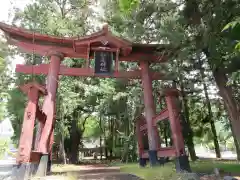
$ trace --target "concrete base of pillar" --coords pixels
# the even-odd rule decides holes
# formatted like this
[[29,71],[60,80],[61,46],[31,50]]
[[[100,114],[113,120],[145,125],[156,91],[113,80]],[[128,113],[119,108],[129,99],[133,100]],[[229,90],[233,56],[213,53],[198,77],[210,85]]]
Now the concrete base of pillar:
[[183,156],[176,157],[176,172],[182,172],[184,171],[191,172],[190,164],[189,163],[188,156],[185,155]]
[[139,166],[141,167],[145,167],[147,164],[147,160],[143,158],[139,158]]
[[27,180],[31,178],[33,176],[34,176],[37,170],[38,166],[38,164],[34,163],[26,163],[24,164],[20,164],[14,167],[13,168],[12,172],[11,177],[12,180]]
[[41,157],[40,161],[36,174],[37,177],[45,177],[47,173],[48,167],[48,163],[49,155],[47,154],[43,154]]
[[157,155],[157,151],[155,150],[150,150],[148,151],[149,157],[150,166],[157,166],[159,163]]

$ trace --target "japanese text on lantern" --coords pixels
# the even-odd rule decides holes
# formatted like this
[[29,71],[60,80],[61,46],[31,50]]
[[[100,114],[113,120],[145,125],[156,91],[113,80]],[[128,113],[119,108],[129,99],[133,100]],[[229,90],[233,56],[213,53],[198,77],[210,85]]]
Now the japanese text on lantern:
[[102,52],[101,51],[100,58],[100,71],[103,72],[107,72],[107,69],[106,64],[107,66],[106,60],[107,56],[106,58],[107,54]]

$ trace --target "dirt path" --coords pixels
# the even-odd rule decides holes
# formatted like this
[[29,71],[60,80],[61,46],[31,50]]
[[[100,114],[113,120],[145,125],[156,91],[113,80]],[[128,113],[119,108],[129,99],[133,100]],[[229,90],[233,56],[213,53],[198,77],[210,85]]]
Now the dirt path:
[[[69,168],[60,170],[61,169],[60,167],[58,171],[53,172],[54,176],[51,176],[46,179],[49,180],[54,180],[59,179],[57,180],[66,179],[66,176],[68,176],[70,180],[71,177],[75,180],[75,179],[80,180],[140,180],[142,179],[134,175],[121,173],[119,167],[108,167],[104,165],[98,166],[100,165],[94,166],[96,165],[92,165],[90,166],[79,166],[76,168]],[[65,178],[64,176],[65,174]]]

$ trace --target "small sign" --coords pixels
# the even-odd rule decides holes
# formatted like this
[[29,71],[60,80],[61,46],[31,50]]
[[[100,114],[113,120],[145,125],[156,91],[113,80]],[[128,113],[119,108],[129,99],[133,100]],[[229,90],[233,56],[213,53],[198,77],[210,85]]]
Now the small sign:
[[100,51],[96,51],[95,54],[95,74],[106,75],[110,75],[112,72],[112,63],[113,53],[111,52]]

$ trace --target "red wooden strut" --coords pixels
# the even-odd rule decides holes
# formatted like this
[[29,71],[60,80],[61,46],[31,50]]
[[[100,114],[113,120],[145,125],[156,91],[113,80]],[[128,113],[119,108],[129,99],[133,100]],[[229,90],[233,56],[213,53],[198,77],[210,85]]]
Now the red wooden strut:
[[47,88],[48,93],[45,97],[42,110],[46,115],[46,121],[44,126],[42,130],[41,139],[40,139],[38,151],[39,151],[43,153],[49,153],[51,149],[51,147],[53,143],[53,135],[55,119],[55,111],[56,113],[55,107],[56,95],[58,84],[58,76],[60,68],[60,63],[63,58],[62,54],[58,54],[56,53],[51,56],[49,69],[47,81],[47,85],[46,90]]
[[[118,78],[137,79],[141,79],[141,72],[140,70],[126,71],[115,71],[111,76],[103,75],[96,75],[93,68],[71,68],[61,65],[60,68],[59,75],[74,76],[92,77],[111,78]],[[17,65],[15,71],[20,73],[31,74],[42,74],[46,75],[48,74],[49,66],[48,64],[40,64],[42,65],[37,65],[33,66],[29,65]],[[153,80],[162,80],[166,78],[163,73],[155,72],[151,71],[150,74]]]
[[[179,110],[176,104],[176,99],[179,94],[178,90],[174,89],[166,89],[165,92],[165,98],[167,106],[168,107],[164,109],[158,114],[152,118],[152,129],[153,127],[155,134],[155,138],[157,146],[157,156],[160,157],[179,157],[183,155],[185,155],[184,142],[181,130],[180,118],[179,114]],[[157,124],[159,121],[166,120],[167,118],[170,122],[170,126],[172,134],[173,143],[172,147],[161,148],[161,140],[159,137],[159,133],[157,128]],[[136,125],[139,148],[139,156],[142,158],[149,158],[149,156],[148,152],[144,151],[143,148],[143,141],[141,138],[142,134],[147,130],[147,132],[149,128],[147,128],[147,123],[143,116],[140,116],[142,117],[137,119],[137,123]]]
[[19,148],[17,160],[17,163],[26,163],[30,162],[31,158],[32,145],[33,141],[33,135],[34,125],[38,110],[38,103],[39,95],[42,94],[46,94],[45,88],[41,86],[36,83],[29,83],[25,85],[20,87],[20,88],[23,92],[27,94],[28,98],[28,102],[26,107],[25,109],[24,118],[23,122],[21,135],[19,144]]

